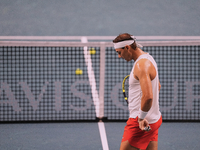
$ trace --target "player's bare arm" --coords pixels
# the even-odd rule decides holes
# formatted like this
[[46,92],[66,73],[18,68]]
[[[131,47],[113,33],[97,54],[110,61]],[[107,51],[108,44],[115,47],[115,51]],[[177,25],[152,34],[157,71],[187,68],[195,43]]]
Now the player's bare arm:
[[[141,105],[141,110],[145,112],[148,112],[150,109],[152,105],[153,94],[152,90],[152,86],[151,81],[155,78],[156,74],[156,71],[153,65],[149,60],[143,59],[136,64],[136,66],[134,72],[134,77],[139,80],[142,92]],[[147,120],[145,119],[138,118],[140,130],[144,130],[144,128],[149,126],[149,124]]]
[[136,64],[134,72],[134,77],[138,80],[139,80],[142,92],[141,105],[141,110],[147,112],[151,108],[153,96],[152,87],[151,81],[155,78],[156,74],[156,71],[153,65],[149,60],[145,59],[142,59]]

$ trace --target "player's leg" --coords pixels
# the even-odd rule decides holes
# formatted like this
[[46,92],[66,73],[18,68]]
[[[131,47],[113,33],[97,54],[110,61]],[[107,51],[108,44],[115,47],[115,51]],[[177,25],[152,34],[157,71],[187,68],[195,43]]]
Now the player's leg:
[[162,123],[162,115],[161,117],[157,123],[155,124],[157,124],[157,128],[158,128],[153,134],[153,136],[150,140],[150,141],[146,150],[157,150],[158,148],[158,134],[159,128]]
[[158,141],[150,141],[150,142],[146,150],[157,150],[158,148]]
[[130,145],[129,141],[128,140],[123,142],[122,141],[120,148],[120,150],[139,150],[139,149],[134,147]]

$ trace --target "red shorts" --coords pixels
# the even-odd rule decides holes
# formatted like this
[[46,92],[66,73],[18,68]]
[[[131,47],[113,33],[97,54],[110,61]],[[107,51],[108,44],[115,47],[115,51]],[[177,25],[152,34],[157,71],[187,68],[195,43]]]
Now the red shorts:
[[139,128],[138,117],[136,118],[129,118],[127,122],[127,124],[124,129],[124,133],[123,135],[122,142],[126,141],[128,140],[131,146],[141,149],[146,149],[150,141],[158,141],[158,130],[162,123],[162,115],[159,120],[155,123],[154,124],[150,124],[151,130],[147,132],[148,131],[143,131]]

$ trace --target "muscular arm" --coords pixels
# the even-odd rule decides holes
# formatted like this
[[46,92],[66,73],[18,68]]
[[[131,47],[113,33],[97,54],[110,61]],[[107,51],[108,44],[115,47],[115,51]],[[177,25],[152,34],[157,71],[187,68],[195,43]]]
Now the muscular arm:
[[140,79],[141,91],[142,89],[141,105],[141,110],[146,112],[149,111],[152,105],[153,95],[152,90],[152,86],[150,78],[148,74],[144,73],[145,74],[141,75],[139,81]]
[[149,60],[143,59],[137,63],[135,67],[134,74],[135,78],[139,80],[142,92],[141,105],[141,110],[146,112],[149,111],[152,105],[153,96],[151,80],[153,80],[155,78],[156,74],[155,68],[154,67]]

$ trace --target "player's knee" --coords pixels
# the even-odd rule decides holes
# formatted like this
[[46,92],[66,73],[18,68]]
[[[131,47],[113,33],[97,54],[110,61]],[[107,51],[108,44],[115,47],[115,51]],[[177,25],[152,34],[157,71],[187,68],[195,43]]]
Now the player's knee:
[[123,142],[122,141],[120,148],[120,150],[139,150],[139,149],[134,147],[130,145],[129,141],[128,140]]

